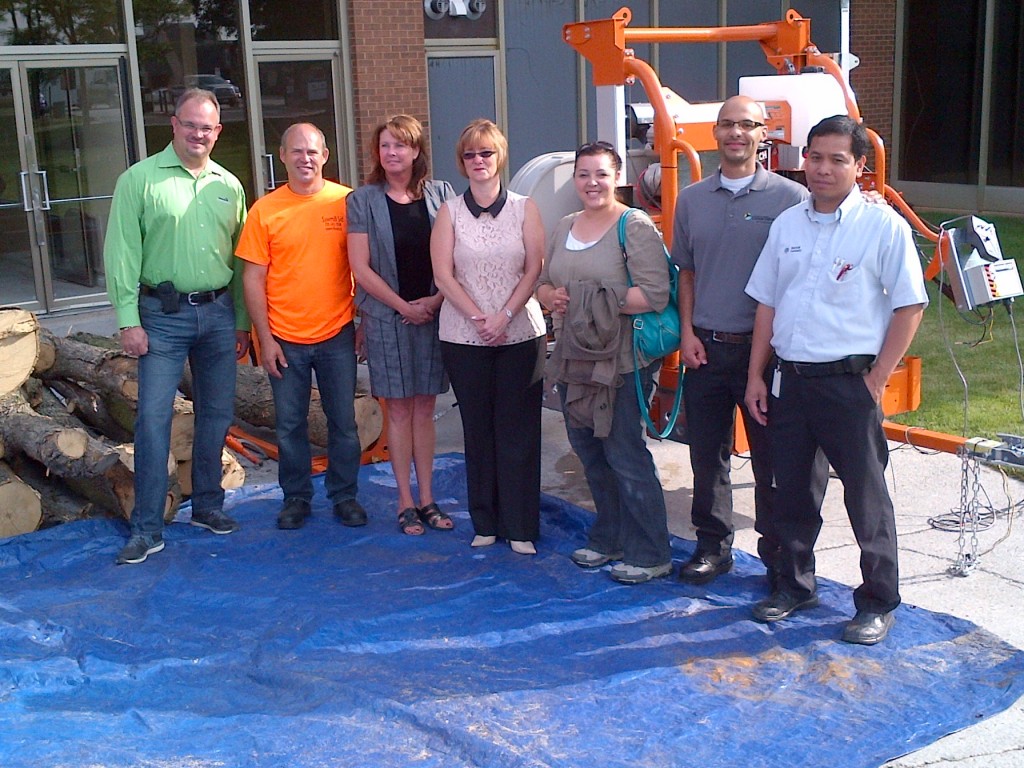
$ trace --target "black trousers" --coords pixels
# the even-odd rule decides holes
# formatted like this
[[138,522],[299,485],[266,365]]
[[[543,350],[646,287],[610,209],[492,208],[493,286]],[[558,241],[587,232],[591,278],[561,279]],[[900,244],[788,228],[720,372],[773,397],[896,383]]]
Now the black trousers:
[[545,339],[541,337],[516,344],[495,347],[466,345],[442,342],[442,355],[461,413],[464,435],[469,510],[476,534],[521,541],[536,541],[539,537],[540,462],[540,437]]
[[749,443],[752,467],[755,480],[755,528],[761,535],[758,545],[759,554],[771,574],[778,549],[777,537],[769,528],[774,494],[769,440],[766,429],[751,418],[744,404],[750,344],[714,342],[710,334],[701,334],[708,362],[696,368],[687,368],[684,377],[684,401],[691,467],[694,479],[691,518],[697,534],[697,552],[719,556],[730,551],[734,536],[732,485],[730,476],[735,410],[739,405]]
[[819,447],[843,483],[845,507],[861,552],[860,561],[863,583],[853,592],[856,609],[883,614],[899,605],[896,526],[893,507],[883,475],[888,462],[887,444],[881,425],[882,411],[872,398],[860,374],[840,374],[811,378],[783,369],[778,397],[771,396],[768,414],[772,459],[777,489],[773,514],[773,527],[780,538],[779,587],[799,597],[807,597],[816,591],[814,546],[822,524],[820,510],[828,479],[827,464],[815,459]]

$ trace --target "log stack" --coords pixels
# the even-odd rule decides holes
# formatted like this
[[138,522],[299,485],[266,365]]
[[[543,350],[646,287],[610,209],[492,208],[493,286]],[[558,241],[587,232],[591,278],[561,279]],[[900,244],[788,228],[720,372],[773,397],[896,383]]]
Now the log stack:
[[[62,339],[41,328],[32,313],[18,309],[0,309],[0,539],[67,521],[98,516],[118,516],[128,520],[134,503],[134,451],[132,440],[138,397],[138,360],[121,352],[118,339],[79,334]],[[190,495],[194,413],[191,401],[191,378],[186,367],[180,388],[183,394],[174,402],[165,519],[172,520],[182,499]],[[236,381],[236,413],[242,424],[273,428],[275,415],[270,385],[263,369],[239,364]],[[384,416],[376,399],[362,395],[356,405],[361,444],[365,451],[381,437]],[[313,390],[309,412],[310,440],[314,446],[327,446],[327,426],[317,390]],[[222,487],[235,489],[245,482],[245,468],[227,448],[222,455]]]

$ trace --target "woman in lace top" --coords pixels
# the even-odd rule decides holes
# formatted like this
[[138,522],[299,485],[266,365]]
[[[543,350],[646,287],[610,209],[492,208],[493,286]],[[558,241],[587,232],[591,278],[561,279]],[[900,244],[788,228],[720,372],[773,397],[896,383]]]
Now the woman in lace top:
[[475,532],[472,546],[488,546],[503,537],[518,554],[534,554],[539,532],[540,454],[540,415],[546,330],[542,312],[532,293],[541,269],[544,245],[543,227],[537,206],[528,198],[503,189],[499,175],[508,158],[507,141],[493,121],[474,120],[461,134],[455,151],[460,172],[470,180],[468,192],[442,205],[432,232],[431,249],[435,281],[445,298],[440,314],[440,337],[444,363],[459,403],[464,432],[469,508]]

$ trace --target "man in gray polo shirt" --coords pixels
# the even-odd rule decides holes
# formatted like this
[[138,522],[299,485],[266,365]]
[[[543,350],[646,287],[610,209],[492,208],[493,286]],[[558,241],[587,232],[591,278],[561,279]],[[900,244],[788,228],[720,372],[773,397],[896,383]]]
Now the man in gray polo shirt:
[[776,215],[809,197],[805,187],[766,170],[756,160],[757,147],[766,137],[765,116],[761,105],[746,96],[735,96],[724,102],[713,130],[720,154],[720,171],[680,191],[675,211],[672,259],[680,267],[679,296],[682,332],[681,357],[686,369],[684,380],[684,401],[694,485],[691,515],[697,535],[696,553],[681,569],[679,579],[692,584],[705,584],[732,568],[733,518],[730,473],[735,407],[740,406],[749,442],[755,482],[755,529],[762,535],[757,548],[773,584],[778,540],[765,526],[772,502],[772,474],[766,430],[755,421],[743,406],[756,303],[743,292]]

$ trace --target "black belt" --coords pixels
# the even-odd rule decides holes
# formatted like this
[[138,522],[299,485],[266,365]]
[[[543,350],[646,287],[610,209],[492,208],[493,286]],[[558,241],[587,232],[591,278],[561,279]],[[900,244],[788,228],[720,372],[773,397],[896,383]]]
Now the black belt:
[[784,370],[789,370],[803,377],[818,377],[843,374],[859,374],[869,369],[875,360],[875,355],[852,355],[839,360],[820,363],[807,363],[786,361],[779,358],[779,366]]
[[710,330],[694,327],[694,331],[697,336],[703,340],[709,340],[720,343],[737,344],[752,344],[753,333],[734,333]]
[[[213,302],[229,290],[228,286],[219,289],[206,291],[197,291],[185,293],[178,292],[179,301],[184,301],[192,306]],[[140,294],[148,296],[160,296],[158,290],[154,287],[142,284],[140,286]]]

